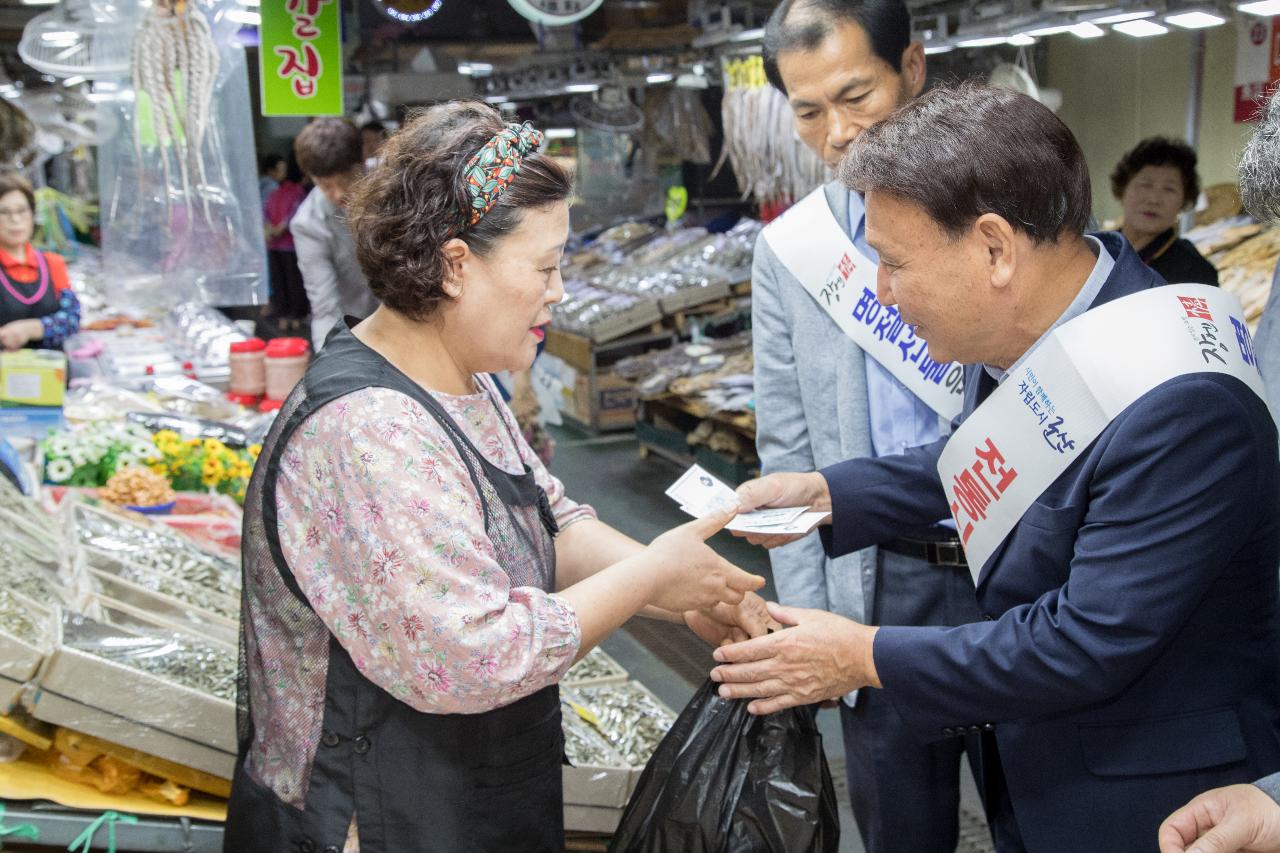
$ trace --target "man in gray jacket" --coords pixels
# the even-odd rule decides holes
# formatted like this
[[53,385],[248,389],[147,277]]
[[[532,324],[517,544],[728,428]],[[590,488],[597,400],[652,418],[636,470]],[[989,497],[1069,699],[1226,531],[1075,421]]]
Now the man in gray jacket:
[[290,225],[304,286],[311,308],[311,331],[314,350],[318,351],[332,328],[347,314],[363,319],[372,313],[379,304],[370,291],[357,260],[353,241],[345,218],[344,205],[346,195],[365,170],[360,131],[348,120],[336,118],[320,118],[307,125],[295,140],[294,149],[300,167],[315,185],[294,216]]
[[[934,410],[848,335],[786,259],[831,248],[805,227],[779,231],[786,214],[756,244],[753,273],[753,318],[758,449],[764,472],[812,471],[849,458],[892,454],[933,441],[948,430],[950,417]],[[765,66],[770,82],[789,99],[800,138],[833,169],[862,130],[880,121],[924,90],[925,62],[922,44],[910,42],[910,15],[902,0],[784,0],[771,15],[765,30]],[[949,625],[980,621],[973,586],[954,530],[937,524],[913,537],[830,560],[814,536],[770,552],[781,603],[831,611],[868,624]],[[952,853],[958,840],[959,766],[965,740],[959,737],[924,745],[906,734],[892,706],[869,690],[841,701],[850,795],[864,846],[871,853]],[[828,212],[856,251],[874,264],[875,254],[865,243],[862,198],[834,181],[822,189]],[[898,322],[868,326],[895,337],[895,347],[916,357],[912,367],[930,364],[921,347],[904,348],[912,334]],[[853,309],[860,320],[881,309],[869,304]],[[813,239],[812,250],[794,240]]]
[[[1211,790],[1195,798],[1168,818],[1161,827],[1159,837],[1160,853],[1250,853],[1254,851],[1280,851],[1280,771],[1249,785],[1235,785]],[[1240,187],[1247,210],[1262,222],[1280,223],[1280,97],[1272,97],[1260,122],[1246,148],[1240,164]],[[1253,346],[1265,385],[1272,414],[1280,423],[1280,271],[1278,267]]]

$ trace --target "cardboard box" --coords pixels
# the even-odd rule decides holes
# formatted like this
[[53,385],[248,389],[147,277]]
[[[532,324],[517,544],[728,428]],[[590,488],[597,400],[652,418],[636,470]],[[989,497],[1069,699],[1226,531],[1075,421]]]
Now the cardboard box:
[[0,405],[7,407],[18,406],[62,407],[66,388],[67,362],[64,353],[47,350],[20,350],[15,352],[0,353]]
[[118,715],[37,687],[28,705],[32,715],[43,721],[73,729],[229,780],[233,776],[236,757],[235,751],[212,747],[185,737],[171,734],[162,728],[143,723],[126,715]]
[[[62,643],[66,620],[59,619],[56,649],[44,659],[37,676],[37,687],[28,703],[33,716],[46,722],[62,725],[225,778],[230,778],[235,761],[237,749],[235,703]],[[93,629],[110,636],[130,636],[129,630],[97,624]]]
[[599,373],[596,378],[594,395],[592,392],[589,377],[585,375],[579,375],[574,391],[573,406],[570,413],[580,422],[601,430],[627,429],[635,425],[638,395],[634,384],[610,371]]

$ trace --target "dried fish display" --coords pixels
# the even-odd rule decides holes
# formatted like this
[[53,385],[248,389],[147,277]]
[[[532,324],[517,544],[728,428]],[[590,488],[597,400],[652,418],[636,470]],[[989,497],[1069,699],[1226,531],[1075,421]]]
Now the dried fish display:
[[569,686],[625,682],[627,678],[627,671],[605,652],[598,648],[594,648],[567,671],[562,683]]
[[594,727],[580,716],[571,702],[562,700],[562,725],[565,741],[565,753],[570,763],[575,766],[612,767],[621,767],[626,765],[623,759]]
[[[175,580],[186,586],[198,587],[230,599],[238,599],[240,582],[239,568],[231,562],[200,550],[182,538],[159,526],[138,524],[104,510],[79,503],[74,507],[73,516],[77,534],[82,545]],[[234,612],[231,618],[239,618]]]
[[219,60],[218,50],[207,18],[194,0],[157,0],[151,7],[139,26],[133,47],[131,69],[134,89],[138,96],[146,95],[150,102],[150,126],[146,128],[140,117],[135,130],[140,162],[145,131],[150,130],[160,150],[162,168],[167,186],[173,179],[168,149],[174,149],[184,198],[189,205],[193,179],[204,185],[207,181],[203,147],[208,129]]
[[1208,258],[1219,270],[1221,288],[1236,295],[1242,302],[1247,323],[1254,328],[1260,319],[1270,293],[1272,280],[1280,255],[1280,228],[1270,228],[1228,249],[1219,251]]
[[724,146],[717,171],[726,160],[731,164],[743,198],[753,197],[761,204],[796,201],[831,178],[822,160],[798,139],[795,131],[793,113],[785,97],[765,81],[761,57],[753,56],[738,60],[725,60],[726,88],[722,103]]
[[9,589],[0,588],[0,630],[12,637],[31,646],[41,646],[44,639],[44,633],[30,607],[24,602],[15,597]]
[[76,614],[65,614],[62,627],[62,646],[128,666],[222,699],[235,700],[237,653],[231,649],[180,634],[156,631],[144,634],[100,623]]
[[617,751],[629,766],[637,767],[645,765],[662,739],[676,719],[676,715],[641,686],[632,681],[625,684],[577,688],[568,697],[595,716],[598,730]]
[[[5,478],[0,478],[0,590],[25,596],[37,602],[50,603],[64,602],[67,596],[59,575],[65,565],[66,551],[63,535],[56,525],[55,519],[49,515],[33,500],[23,495]],[[26,631],[28,626],[9,622],[8,613],[18,605],[6,602],[0,615],[0,629],[12,626],[11,634],[28,642],[16,631]]]
[[[193,608],[215,614],[233,622],[238,621],[240,608],[237,600],[208,587],[190,583],[149,567],[145,568],[124,560],[117,560],[93,549],[85,549],[86,560],[91,567],[109,576],[114,576],[151,592],[167,596]],[[115,589],[108,589],[114,595],[119,594]]]

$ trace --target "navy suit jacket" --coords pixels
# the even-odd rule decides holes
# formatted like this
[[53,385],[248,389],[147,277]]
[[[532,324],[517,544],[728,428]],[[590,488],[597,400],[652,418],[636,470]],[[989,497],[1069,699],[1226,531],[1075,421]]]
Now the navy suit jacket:
[[[985,621],[955,628],[882,627],[875,638],[874,657],[885,691],[906,723],[925,738],[992,731],[1018,826],[1030,853],[1131,853],[1156,850],[1156,829],[1165,816],[1205,789],[1256,779],[1280,768],[1280,508],[1280,464],[1276,428],[1265,403],[1238,379],[1207,373],[1180,377],[1157,387],[1125,410],[1029,509],[982,570],[976,589]],[[929,523],[950,510],[935,466],[946,440],[894,457],[852,460],[823,470],[834,502],[832,524],[822,535],[831,555],[848,553]],[[1094,306],[1165,282],[1147,268],[1118,234],[1098,236],[1117,262]],[[968,368],[963,420],[996,386],[981,366]]]

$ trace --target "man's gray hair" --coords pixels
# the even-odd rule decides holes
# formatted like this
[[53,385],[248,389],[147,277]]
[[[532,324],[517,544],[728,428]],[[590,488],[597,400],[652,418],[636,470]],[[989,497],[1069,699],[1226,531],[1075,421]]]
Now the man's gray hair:
[[861,134],[840,167],[839,177],[848,187],[865,193],[880,192],[920,206],[951,238],[959,237],[983,214],[997,214],[1037,243],[1057,241],[1061,236],[1082,234],[1091,214],[1091,184],[1083,153],[1068,127],[1046,107],[1024,95],[975,83],[936,87]]
[[1240,189],[1245,206],[1251,215],[1265,222],[1280,222],[1280,96],[1272,95],[1262,117],[1242,156],[1239,168]]

